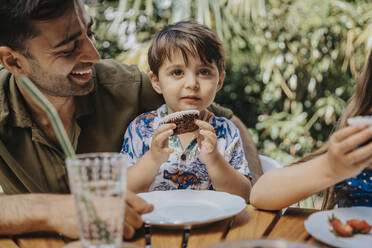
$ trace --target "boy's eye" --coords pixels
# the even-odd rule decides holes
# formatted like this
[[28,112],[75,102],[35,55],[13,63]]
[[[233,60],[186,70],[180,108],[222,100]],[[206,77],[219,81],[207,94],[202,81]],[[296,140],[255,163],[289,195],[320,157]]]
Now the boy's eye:
[[174,70],[173,72],[172,70],[172,75],[174,76],[178,76],[177,77],[182,75],[183,73],[183,71],[181,70]]
[[201,69],[199,72],[200,74],[205,76],[206,75],[210,75],[210,70],[206,69]]

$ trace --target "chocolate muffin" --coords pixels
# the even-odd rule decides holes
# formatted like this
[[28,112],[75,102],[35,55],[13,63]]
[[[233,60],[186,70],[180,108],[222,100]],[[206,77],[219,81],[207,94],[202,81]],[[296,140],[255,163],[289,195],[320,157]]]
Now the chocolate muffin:
[[162,123],[174,123],[178,126],[174,129],[174,135],[177,135],[185,133],[190,132],[196,131],[199,128],[194,122],[195,119],[198,119],[199,115],[199,111],[197,110],[187,110],[185,111],[181,111],[173,113],[168,115],[163,118]]

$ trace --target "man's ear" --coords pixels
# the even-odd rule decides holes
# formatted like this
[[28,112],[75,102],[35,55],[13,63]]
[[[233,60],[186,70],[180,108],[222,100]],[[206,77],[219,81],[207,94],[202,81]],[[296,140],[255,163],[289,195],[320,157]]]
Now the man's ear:
[[148,74],[150,80],[153,88],[158,94],[162,94],[162,90],[159,83],[159,79],[157,75],[156,76],[151,70]]
[[20,75],[24,75],[26,71],[25,72],[24,61],[23,63],[24,56],[20,53],[6,46],[0,46],[0,62],[8,71],[17,76]]
[[219,79],[217,86],[217,91],[218,91],[222,88],[224,81],[226,73],[225,71],[224,71],[220,74]]

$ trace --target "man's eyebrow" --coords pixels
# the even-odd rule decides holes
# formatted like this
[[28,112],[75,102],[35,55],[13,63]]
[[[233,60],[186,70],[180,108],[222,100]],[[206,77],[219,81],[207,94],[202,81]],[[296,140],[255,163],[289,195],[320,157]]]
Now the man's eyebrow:
[[[78,32],[77,32],[68,37],[53,47],[55,49],[67,44],[72,41],[74,40],[82,34],[82,32],[80,31]],[[93,19],[91,18],[90,17],[90,21],[88,25],[88,28],[92,28],[91,27],[94,23]]]

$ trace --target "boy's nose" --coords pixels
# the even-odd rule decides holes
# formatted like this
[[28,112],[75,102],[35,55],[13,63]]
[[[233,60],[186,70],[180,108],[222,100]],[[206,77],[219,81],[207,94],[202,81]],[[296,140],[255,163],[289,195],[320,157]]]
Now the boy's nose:
[[186,87],[188,88],[195,89],[199,88],[199,84],[198,79],[196,75],[189,75],[186,79]]

